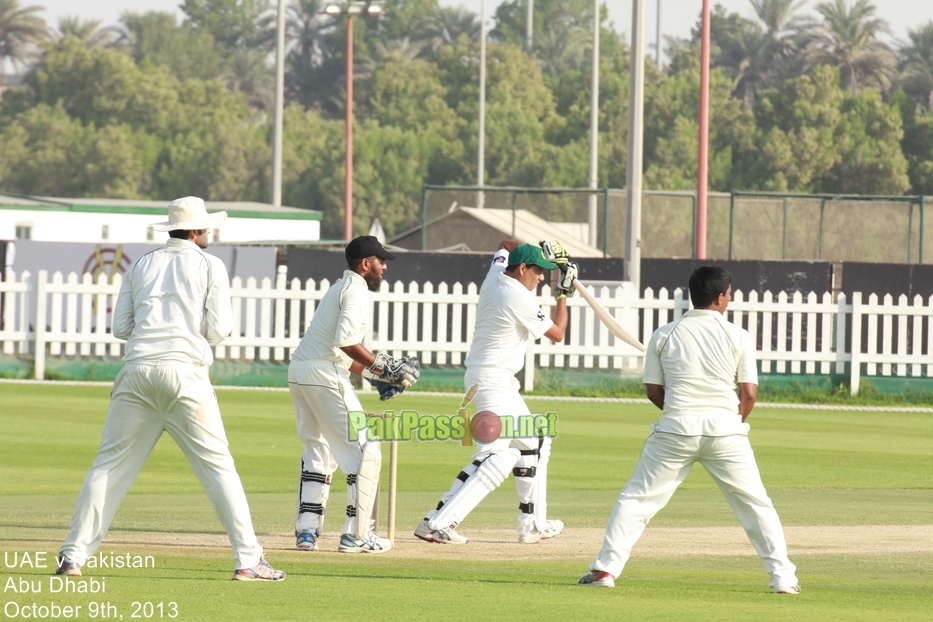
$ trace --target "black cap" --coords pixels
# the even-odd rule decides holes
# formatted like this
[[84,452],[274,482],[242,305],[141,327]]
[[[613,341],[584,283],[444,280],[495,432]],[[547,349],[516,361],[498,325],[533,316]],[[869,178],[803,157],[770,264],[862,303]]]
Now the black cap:
[[395,255],[386,250],[376,237],[367,235],[358,237],[349,242],[345,251],[345,256],[348,261],[354,261],[359,260],[373,256],[377,256],[385,260],[392,260],[397,259]]

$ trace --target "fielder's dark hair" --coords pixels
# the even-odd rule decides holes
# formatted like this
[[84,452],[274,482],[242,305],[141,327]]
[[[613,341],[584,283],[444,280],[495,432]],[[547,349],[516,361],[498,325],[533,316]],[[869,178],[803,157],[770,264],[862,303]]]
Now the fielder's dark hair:
[[352,271],[356,272],[362,261],[362,259],[347,259],[348,268]]
[[716,266],[701,266],[692,273],[689,279],[690,298],[695,308],[708,308],[720,294],[725,294],[732,283],[732,275],[723,268]]
[[521,264],[510,264],[506,266],[505,271],[507,273],[511,273],[515,272]]
[[189,237],[189,230],[179,229],[168,231],[170,239],[171,238],[187,240]]

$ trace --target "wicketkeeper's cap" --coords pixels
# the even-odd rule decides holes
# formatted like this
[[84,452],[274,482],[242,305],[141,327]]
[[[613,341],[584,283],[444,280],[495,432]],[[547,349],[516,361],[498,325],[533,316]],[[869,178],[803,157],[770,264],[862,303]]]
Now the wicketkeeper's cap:
[[535,265],[548,270],[556,269],[558,264],[548,261],[545,257],[542,249],[540,246],[529,244],[522,244],[517,246],[510,252],[508,260],[508,265],[513,266],[521,264],[531,265]]
[[203,200],[197,197],[189,196],[172,201],[168,207],[168,221],[151,224],[154,230],[161,231],[215,229],[221,226],[225,221],[227,217],[226,211],[217,212],[212,214],[208,214]]
[[366,235],[358,237],[349,242],[345,251],[345,256],[348,261],[355,261],[374,256],[380,257],[385,260],[395,260],[396,256],[384,248],[384,247],[375,236]]

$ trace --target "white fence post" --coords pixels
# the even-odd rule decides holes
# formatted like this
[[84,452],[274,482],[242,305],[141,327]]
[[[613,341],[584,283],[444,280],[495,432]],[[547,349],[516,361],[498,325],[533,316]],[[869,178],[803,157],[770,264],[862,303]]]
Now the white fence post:
[[46,270],[41,270],[37,273],[35,284],[36,302],[35,341],[34,378],[40,380],[44,378],[46,347],[46,334],[47,304],[46,285],[48,273]]
[[860,371],[861,359],[861,335],[862,309],[861,292],[853,292],[851,319],[852,330],[851,337],[850,388],[851,395],[857,395],[859,390]]
[[529,339],[526,349],[524,371],[523,385],[524,391],[529,392],[534,390],[534,358],[535,342],[533,339]]

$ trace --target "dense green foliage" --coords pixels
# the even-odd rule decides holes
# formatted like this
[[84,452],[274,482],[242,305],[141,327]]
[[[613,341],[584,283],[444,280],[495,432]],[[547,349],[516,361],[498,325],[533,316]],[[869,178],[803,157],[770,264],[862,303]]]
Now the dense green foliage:
[[[0,108],[0,190],[22,194],[168,199],[191,193],[217,200],[266,200],[269,194],[274,48],[274,10],[267,0],[184,0],[181,24],[173,14],[125,12],[115,27],[65,18],[48,34],[35,10],[15,0],[0,0],[0,57],[24,66],[24,88],[6,90]],[[919,26],[896,51],[878,38],[889,30],[869,0],[835,0],[814,5],[821,22],[799,19],[802,0],[750,0],[758,19],[749,20],[717,6],[713,15],[713,65],[711,85],[710,189],[889,194],[933,192],[933,23]],[[421,184],[475,183],[478,119],[479,19],[467,9],[440,7],[437,0],[389,0],[386,15],[355,18],[354,229],[363,232],[377,215],[390,236],[417,223]],[[537,0],[531,54],[525,53],[525,0],[510,0],[499,5],[491,26],[487,56],[485,180],[490,185],[584,186],[588,175],[592,2],[581,0]],[[286,204],[324,211],[323,236],[336,236],[342,231],[346,17],[322,14],[322,0],[290,0],[287,12],[286,105],[283,197]],[[658,67],[648,59],[645,96],[645,188],[686,191],[696,185],[699,71],[697,30],[689,40],[668,40],[669,65]],[[623,37],[610,27],[604,6],[600,16],[599,185],[625,186],[628,109],[629,49]]]

